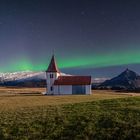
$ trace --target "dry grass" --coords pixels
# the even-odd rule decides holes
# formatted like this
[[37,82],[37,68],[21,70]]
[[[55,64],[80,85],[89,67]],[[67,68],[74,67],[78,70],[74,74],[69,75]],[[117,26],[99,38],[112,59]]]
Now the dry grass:
[[0,96],[5,95],[3,96],[10,95],[8,96],[13,95],[22,94],[26,93],[24,94],[31,94],[29,93],[35,94],[44,92],[46,90],[43,88],[18,88],[10,87],[12,88],[6,87],[0,87]]
[[[122,93],[124,94],[111,91],[93,91],[93,95],[87,95],[55,96],[45,96],[40,93],[45,91],[45,89],[33,88],[0,88],[0,140],[56,140],[83,139],[81,140],[106,139],[110,140],[127,139],[131,139],[136,140],[140,138],[139,132],[140,128],[140,97],[132,97],[132,93],[128,94]],[[137,93],[133,95],[138,95]]]
[[131,97],[133,95],[131,94],[123,94],[117,93],[113,91],[107,91],[95,90],[92,95],[72,95],[54,96],[45,96],[40,94],[46,90],[43,88],[0,88],[0,106],[1,110],[14,109],[29,107],[44,106],[52,105],[69,104],[77,103],[82,102],[88,102],[98,100],[110,99],[119,98]]

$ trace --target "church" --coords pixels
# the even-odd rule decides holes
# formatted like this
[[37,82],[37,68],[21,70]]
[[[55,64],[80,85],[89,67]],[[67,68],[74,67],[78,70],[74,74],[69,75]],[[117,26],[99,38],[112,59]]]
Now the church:
[[82,94],[91,94],[91,76],[81,76],[69,75],[65,75],[61,73],[57,66],[56,61],[54,55],[53,55],[51,59],[51,61],[46,72],[46,82],[47,84],[46,89],[47,87],[46,95],[61,95]]

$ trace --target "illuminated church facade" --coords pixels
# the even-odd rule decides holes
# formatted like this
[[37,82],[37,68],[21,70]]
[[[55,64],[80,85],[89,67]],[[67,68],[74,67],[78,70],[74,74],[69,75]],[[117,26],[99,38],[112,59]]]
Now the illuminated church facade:
[[54,55],[53,55],[51,59],[51,61],[46,72],[46,83],[47,83],[46,87],[47,89],[46,94],[49,95],[63,95],[80,94],[91,94],[91,76],[79,76],[67,75],[63,75],[58,68],[56,62]]

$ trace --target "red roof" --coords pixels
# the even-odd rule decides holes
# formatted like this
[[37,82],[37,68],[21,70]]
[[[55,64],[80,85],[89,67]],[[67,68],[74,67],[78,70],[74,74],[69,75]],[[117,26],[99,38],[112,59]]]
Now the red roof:
[[51,59],[51,61],[46,72],[60,72],[57,66],[54,55],[53,55]]
[[57,80],[55,80],[54,85],[90,85],[91,83],[91,76],[59,76]]

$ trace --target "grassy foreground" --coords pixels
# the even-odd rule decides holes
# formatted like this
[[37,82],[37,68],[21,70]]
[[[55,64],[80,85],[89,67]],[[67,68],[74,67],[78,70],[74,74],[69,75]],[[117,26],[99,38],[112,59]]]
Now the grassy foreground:
[[103,91],[96,91],[96,93],[90,96],[46,96],[34,95],[30,96],[16,95],[10,95],[6,94],[6,96],[2,95],[0,97],[0,140],[81,140],[116,139],[120,140],[122,139],[131,140],[140,139],[140,96],[135,97],[128,95],[122,95],[110,93],[106,91],[102,94]]

